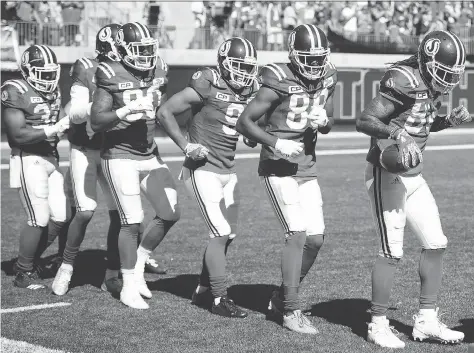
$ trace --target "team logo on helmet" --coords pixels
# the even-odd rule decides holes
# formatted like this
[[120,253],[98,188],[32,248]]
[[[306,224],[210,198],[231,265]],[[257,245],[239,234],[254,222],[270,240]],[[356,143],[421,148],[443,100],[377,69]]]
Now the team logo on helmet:
[[289,47],[292,48],[294,47],[295,37],[295,33],[294,31],[290,33],[288,41],[289,43]]
[[201,76],[201,71],[198,71],[194,73],[192,77],[192,79],[196,80],[197,79]]
[[389,78],[385,83],[385,86],[388,88],[392,88],[394,87],[394,83],[393,78]]
[[219,49],[219,55],[223,56],[227,56],[227,55],[229,51],[231,46],[231,42],[229,41],[227,41],[223,43]]
[[22,56],[21,60],[21,64],[25,65],[29,63],[29,52],[27,51],[25,51]]
[[424,46],[425,53],[430,56],[434,56],[439,51],[440,47],[440,40],[436,38],[432,38],[428,40],[427,41]]
[[8,93],[5,89],[3,92],[2,90],[1,99],[2,101],[6,101],[8,98]]
[[109,41],[111,39],[112,33],[112,32],[110,27],[106,27],[102,29],[99,34],[99,40],[101,40],[103,42]]
[[116,44],[118,45],[122,45],[122,44],[124,40],[124,34],[123,29],[121,29],[117,32],[116,39]]

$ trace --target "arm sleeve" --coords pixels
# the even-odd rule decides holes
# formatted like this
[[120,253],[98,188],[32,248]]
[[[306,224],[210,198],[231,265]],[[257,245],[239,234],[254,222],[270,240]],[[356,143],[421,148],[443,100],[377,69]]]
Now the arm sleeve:
[[191,78],[188,86],[192,88],[196,91],[203,101],[207,100],[211,96],[212,82],[213,82],[215,73],[212,72],[211,69],[205,68],[195,72]]
[[89,102],[89,89],[81,85],[77,85],[73,84],[70,91],[71,99],[71,103],[69,115],[72,123],[79,124],[85,122],[90,115],[90,111],[92,103],[93,102]]

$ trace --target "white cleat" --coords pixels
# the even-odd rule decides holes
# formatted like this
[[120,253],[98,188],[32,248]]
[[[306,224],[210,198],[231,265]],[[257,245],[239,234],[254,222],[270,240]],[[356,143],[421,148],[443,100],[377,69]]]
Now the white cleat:
[[292,331],[300,333],[311,334],[317,334],[320,332],[316,328],[306,316],[302,314],[301,310],[294,310],[296,311],[289,312],[283,315],[283,321],[282,326]]
[[145,298],[148,299],[152,298],[152,294],[148,287],[146,283],[146,281],[143,275],[136,275],[136,283],[139,294]]
[[368,328],[367,341],[375,344],[382,347],[387,348],[400,348],[400,349],[405,347],[405,343],[401,340],[395,335],[394,331],[397,332],[393,327],[389,326],[389,320],[385,318],[386,319],[381,319],[376,322],[369,323]]
[[56,274],[56,275],[52,284],[52,289],[53,293],[59,296],[65,295],[68,292],[69,288],[69,283],[70,283],[73,272],[72,266],[61,266]]
[[462,342],[464,338],[464,334],[465,333],[449,329],[445,324],[441,322],[438,316],[438,307],[436,310],[432,310],[432,312],[414,315],[415,322],[412,334],[414,340],[422,341],[426,339],[436,340],[446,344],[450,343],[454,344]]
[[124,304],[132,308],[137,309],[147,309],[150,307],[149,306],[144,300],[141,296],[137,289],[137,288],[132,287],[130,288],[122,289],[120,293],[120,301]]

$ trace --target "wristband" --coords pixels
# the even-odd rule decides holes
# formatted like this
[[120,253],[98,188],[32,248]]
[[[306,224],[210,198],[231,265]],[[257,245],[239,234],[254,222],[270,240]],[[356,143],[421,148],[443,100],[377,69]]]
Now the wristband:
[[54,124],[53,126],[46,126],[42,129],[44,129],[44,132],[47,138],[49,138],[57,134],[58,132],[57,128]]
[[394,127],[391,131],[389,137],[390,139],[397,140],[400,135],[403,131],[405,129],[398,127]]
[[90,118],[91,114],[91,110],[92,102],[90,102],[87,107],[87,113],[86,111],[87,116],[89,116]]
[[129,111],[128,107],[125,106],[116,110],[116,114],[119,119],[122,120],[128,115],[130,114],[130,109]]

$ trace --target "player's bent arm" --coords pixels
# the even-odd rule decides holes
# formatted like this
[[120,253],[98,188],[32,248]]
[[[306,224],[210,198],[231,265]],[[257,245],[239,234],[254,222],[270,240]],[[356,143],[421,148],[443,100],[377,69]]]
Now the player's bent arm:
[[334,94],[330,94],[332,95],[328,98],[324,108],[325,108],[327,117],[328,117],[328,122],[326,126],[318,128],[318,131],[323,134],[325,134],[329,133],[332,128],[334,123],[334,119],[333,115],[334,111],[334,107],[333,98]]
[[93,102],[91,109],[91,127],[94,132],[98,132],[105,131],[113,127],[118,124],[120,120],[116,113],[116,111],[112,111],[113,103],[113,97],[109,92],[102,88],[98,87],[94,93]]
[[184,151],[188,142],[182,133],[176,120],[175,116],[186,111],[194,104],[198,104],[202,102],[200,97],[196,91],[192,87],[188,87],[174,95],[161,105],[156,114],[156,117],[158,121],[163,127],[166,132],[177,145]]
[[85,122],[90,115],[91,111],[91,107],[92,103],[89,102],[89,89],[83,85],[73,84],[70,91],[71,98],[70,105],[70,110],[69,115],[72,123],[76,124],[80,124]]
[[20,110],[12,108],[6,108],[3,114],[3,118],[7,135],[9,139],[13,143],[18,146],[32,144],[37,143],[43,141],[47,138],[46,132],[44,128],[35,129],[26,125],[26,120],[23,112]]
[[399,129],[388,125],[391,115],[395,112],[395,105],[389,100],[380,95],[380,92],[368,105],[356,120],[356,127],[357,131],[379,139],[387,139],[392,137],[395,130]]
[[261,87],[258,92],[255,98],[250,102],[237,120],[236,129],[237,131],[246,137],[255,142],[269,146],[274,147],[278,139],[278,138],[264,131],[256,122],[272,107],[273,103],[279,99],[278,95],[272,90],[266,87]]

